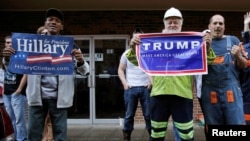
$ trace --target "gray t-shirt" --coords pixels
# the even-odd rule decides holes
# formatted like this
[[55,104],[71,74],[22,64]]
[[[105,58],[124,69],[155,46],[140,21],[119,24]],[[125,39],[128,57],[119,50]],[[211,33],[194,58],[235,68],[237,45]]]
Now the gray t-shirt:
[[58,76],[56,75],[42,75],[41,80],[41,89],[42,99],[55,99],[57,98],[58,84]]

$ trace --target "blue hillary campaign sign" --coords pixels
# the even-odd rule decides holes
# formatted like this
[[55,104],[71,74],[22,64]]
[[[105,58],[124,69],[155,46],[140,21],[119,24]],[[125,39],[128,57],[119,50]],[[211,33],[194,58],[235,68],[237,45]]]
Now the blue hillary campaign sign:
[[207,57],[206,52],[205,45],[202,40],[203,34],[199,32],[182,32],[178,33],[173,33],[167,34],[163,33],[141,34],[139,36],[142,42],[136,48],[136,54],[139,65],[141,69],[150,75],[166,75],[170,76],[177,75],[190,75],[203,74],[207,74]]
[[8,68],[10,72],[22,74],[59,74],[68,75],[73,74],[73,70],[74,66],[73,62],[73,58],[71,54],[72,48],[73,50],[74,41],[73,37],[58,36],[54,36],[33,34],[19,33],[12,33],[12,47],[17,51],[11,57],[9,66]]

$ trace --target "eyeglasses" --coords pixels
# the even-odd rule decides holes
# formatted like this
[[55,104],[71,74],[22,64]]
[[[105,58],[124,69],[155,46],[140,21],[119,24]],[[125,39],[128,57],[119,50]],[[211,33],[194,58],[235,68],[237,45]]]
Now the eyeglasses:
[[6,44],[10,44],[12,42],[5,42]]

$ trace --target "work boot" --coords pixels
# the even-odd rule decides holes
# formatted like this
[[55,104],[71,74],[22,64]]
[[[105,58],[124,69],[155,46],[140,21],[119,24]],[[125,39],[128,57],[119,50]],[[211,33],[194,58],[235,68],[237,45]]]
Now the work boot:
[[130,141],[131,139],[131,131],[127,131],[123,130],[123,137],[124,141]]

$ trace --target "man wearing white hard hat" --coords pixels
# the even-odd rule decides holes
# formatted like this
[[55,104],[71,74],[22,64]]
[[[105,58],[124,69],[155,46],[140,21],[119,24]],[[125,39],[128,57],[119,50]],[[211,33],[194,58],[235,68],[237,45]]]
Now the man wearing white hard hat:
[[[180,137],[182,141],[194,141],[193,116],[193,93],[192,88],[193,88],[192,84],[194,80],[194,77],[190,75],[186,75],[184,76],[152,76],[152,82],[153,86],[151,91],[150,100],[150,104],[151,124],[152,128],[151,132],[150,141],[164,141],[166,134],[168,122],[171,115],[173,122],[177,129]],[[183,18],[181,13],[177,8],[172,7],[165,12],[163,19],[164,26],[163,33],[174,33],[181,32],[182,27],[183,23]],[[213,51],[209,48],[207,48],[207,55],[209,64],[215,58]],[[140,44],[140,37],[135,37],[131,39],[130,45],[133,49],[136,44]],[[207,36],[205,33],[203,40],[208,40]]]

